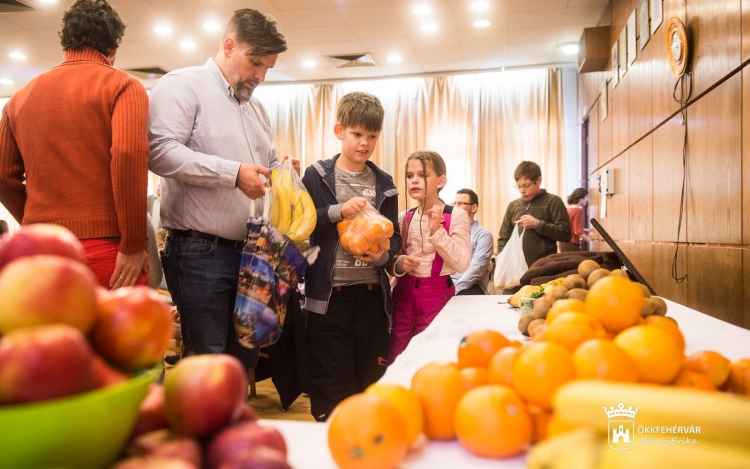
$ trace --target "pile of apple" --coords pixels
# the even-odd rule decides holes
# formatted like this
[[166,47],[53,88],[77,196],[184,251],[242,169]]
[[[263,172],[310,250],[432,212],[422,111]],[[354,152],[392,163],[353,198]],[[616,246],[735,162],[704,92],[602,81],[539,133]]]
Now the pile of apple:
[[119,462],[114,469],[291,469],[287,461],[287,448],[283,436],[275,428],[258,424],[256,415],[247,402],[247,379],[245,371],[239,360],[227,355],[196,355],[184,358],[168,372],[164,386],[152,384],[148,395],[142,404],[131,442],[125,451],[126,459]]
[[78,239],[68,230],[60,226],[40,224],[26,226],[13,236],[4,238],[0,243],[0,370],[0,411],[2,406],[41,401],[82,393],[127,380],[132,372],[153,366],[161,359],[173,333],[173,323],[168,307],[156,292],[145,287],[122,288],[112,292],[99,287],[96,278],[84,262],[84,251]]

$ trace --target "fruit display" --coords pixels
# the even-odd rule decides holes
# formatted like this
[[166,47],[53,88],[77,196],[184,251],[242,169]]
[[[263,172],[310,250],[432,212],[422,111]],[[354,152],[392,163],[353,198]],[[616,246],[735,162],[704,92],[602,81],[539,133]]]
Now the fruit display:
[[290,159],[284,161],[281,168],[272,170],[271,207],[270,220],[272,225],[276,227],[278,231],[286,236],[295,243],[300,243],[306,240],[315,228],[317,220],[317,212],[313,201],[296,173],[292,168]]
[[380,214],[371,204],[367,203],[364,209],[355,215],[338,222],[337,227],[341,246],[347,251],[356,256],[364,255],[366,252],[377,253],[380,249],[387,250],[390,248],[390,239],[393,234],[393,226],[392,222]]

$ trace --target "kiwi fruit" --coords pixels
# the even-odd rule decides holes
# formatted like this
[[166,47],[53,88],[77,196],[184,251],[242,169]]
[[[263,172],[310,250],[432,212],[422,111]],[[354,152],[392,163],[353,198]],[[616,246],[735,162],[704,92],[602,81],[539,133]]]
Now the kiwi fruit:
[[540,298],[534,302],[533,310],[531,316],[535,319],[545,319],[548,311],[552,307],[549,303],[543,299]]
[[629,277],[627,273],[624,270],[620,269],[615,269],[611,271],[610,271],[609,275],[612,276],[617,276],[629,279]]
[[641,317],[646,317],[655,314],[656,310],[656,305],[652,300],[651,298],[645,298],[644,301],[643,307],[641,313]]
[[585,302],[588,292],[589,291],[583,288],[575,288],[568,291],[568,298],[573,299],[578,299]]
[[662,316],[665,316],[667,312],[667,305],[665,301],[661,298],[657,296],[651,296],[650,299],[655,305],[656,309],[654,314]]
[[590,273],[587,279],[588,287],[590,290],[597,281],[610,275],[610,273],[607,269],[599,268]]
[[527,315],[521,317],[518,323],[518,328],[521,333],[526,336],[529,336],[528,331],[529,324],[535,319],[530,315]]
[[546,323],[545,319],[535,319],[528,325],[527,329],[529,333],[530,334],[534,329],[536,327],[541,324],[545,324]]
[[569,290],[577,288],[587,288],[587,283],[585,279],[579,275],[575,274],[571,274],[566,277],[562,285]]
[[587,280],[589,275],[594,271],[601,268],[601,267],[597,262],[590,259],[588,259],[581,262],[578,267],[578,273],[583,279]]
[[558,299],[564,299],[567,295],[568,289],[560,285],[549,287],[549,288],[545,290],[544,300],[551,305]]
[[643,292],[644,296],[644,298],[649,298],[652,296],[649,289],[646,285],[639,283],[638,284],[639,286]]

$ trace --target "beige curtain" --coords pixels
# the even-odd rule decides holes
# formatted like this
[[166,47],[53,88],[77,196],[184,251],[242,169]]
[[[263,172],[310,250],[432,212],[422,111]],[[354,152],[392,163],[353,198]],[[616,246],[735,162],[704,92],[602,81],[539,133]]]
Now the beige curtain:
[[367,91],[379,97],[386,111],[383,131],[371,161],[392,175],[399,190],[401,208],[414,206],[404,192],[404,168],[406,159],[414,150],[423,149],[435,150],[446,160],[448,185],[441,191],[441,199],[450,204],[457,190],[465,187],[475,189],[480,199],[479,222],[496,236],[508,203],[519,197],[513,177],[515,166],[522,160],[536,161],[542,169],[544,189],[562,196],[565,178],[564,169],[561,70],[538,69],[466,75],[351,82],[321,85],[264,85],[255,92],[266,108],[275,134],[278,154],[297,156],[305,167],[317,160],[328,158],[340,152],[340,144],[333,132],[336,104],[342,95],[352,91]]

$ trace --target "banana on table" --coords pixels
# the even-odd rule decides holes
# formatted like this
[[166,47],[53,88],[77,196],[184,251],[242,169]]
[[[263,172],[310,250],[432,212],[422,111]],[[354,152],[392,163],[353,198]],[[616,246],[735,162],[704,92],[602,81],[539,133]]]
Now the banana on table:
[[272,171],[271,180],[272,184],[270,222],[282,233],[295,243],[302,242],[311,234],[315,227],[317,219],[316,208],[307,191],[303,189],[295,189],[290,171],[280,171],[276,169]]

